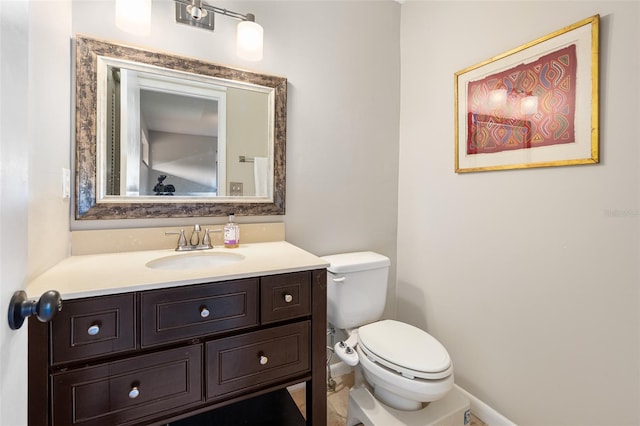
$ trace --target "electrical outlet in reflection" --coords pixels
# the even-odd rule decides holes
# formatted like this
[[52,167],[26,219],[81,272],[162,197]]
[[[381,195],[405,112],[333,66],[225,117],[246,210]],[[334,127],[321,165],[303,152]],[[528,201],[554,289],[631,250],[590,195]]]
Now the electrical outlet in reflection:
[[243,194],[243,183],[239,182],[230,182],[230,188],[229,195],[232,196],[242,196]]

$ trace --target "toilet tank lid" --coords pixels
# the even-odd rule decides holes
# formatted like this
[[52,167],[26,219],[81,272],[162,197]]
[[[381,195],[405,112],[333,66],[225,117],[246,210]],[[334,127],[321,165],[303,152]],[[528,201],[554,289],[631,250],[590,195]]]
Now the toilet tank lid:
[[375,269],[387,267],[390,265],[390,259],[383,255],[369,251],[362,252],[345,253],[341,254],[331,255],[320,257],[330,264],[327,268],[328,272],[339,273],[344,273]]

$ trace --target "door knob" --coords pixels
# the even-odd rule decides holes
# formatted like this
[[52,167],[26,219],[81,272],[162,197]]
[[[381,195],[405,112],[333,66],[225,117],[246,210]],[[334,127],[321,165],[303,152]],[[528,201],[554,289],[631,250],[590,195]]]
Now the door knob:
[[45,292],[38,300],[34,299],[28,299],[26,293],[21,290],[15,292],[11,299],[8,312],[8,320],[10,328],[14,330],[19,329],[22,325],[25,319],[30,316],[35,314],[41,322],[47,322],[51,320],[56,313],[62,309],[62,300],[59,292],[52,290]]

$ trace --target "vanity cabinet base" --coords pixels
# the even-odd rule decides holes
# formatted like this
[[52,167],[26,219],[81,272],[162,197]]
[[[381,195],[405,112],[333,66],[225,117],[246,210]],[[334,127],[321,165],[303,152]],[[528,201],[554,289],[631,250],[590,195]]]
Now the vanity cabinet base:
[[[273,402],[277,399],[289,414],[292,403],[295,415],[285,414],[293,423],[278,420],[274,423],[249,422],[241,423],[210,422],[205,424],[276,424],[283,426],[300,424],[301,415],[292,401],[283,400],[288,385],[306,382],[306,425],[326,426],[326,269],[313,270],[231,281],[208,283],[156,291],[131,292],[124,295],[71,300],[72,315],[61,315],[49,323],[42,323],[33,317],[29,319],[29,426],[131,426],[192,425],[191,417],[223,418],[257,410],[249,407],[262,407],[265,419],[283,408]],[[150,345],[144,336],[156,336],[155,332],[150,334],[143,324],[164,312],[162,308],[176,305],[181,315],[171,315],[169,331]],[[112,351],[105,350],[105,341],[117,342],[123,329],[136,340],[124,351],[114,344]],[[56,349],[62,344],[69,347],[69,355],[56,357]],[[105,314],[103,300],[113,301],[115,307]],[[107,329],[109,339],[94,338],[98,336]],[[82,348],[81,356],[75,354],[76,346]],[[134,313],[130,320],[121,313]],[[135,300],[132,310],[127,300]],[[230,301],[228,310],[223,300]],[[128,307],[120,310],[118,303]],[[195,317],[189,310],[196,309]]]

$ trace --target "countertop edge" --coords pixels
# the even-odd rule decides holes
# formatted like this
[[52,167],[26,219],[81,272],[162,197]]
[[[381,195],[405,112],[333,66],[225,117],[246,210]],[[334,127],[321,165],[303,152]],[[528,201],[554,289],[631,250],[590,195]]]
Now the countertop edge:
[[323,259],[285,241],[273,242],[244,244],[235,249],[216,248],[211,252],[230,252],[243,254],[246,259],[236,264],[192,270],[156,270],[145,267],[146,263],[157,258],[181,254],[166,249],[130,252],[69,256],[29,282],[26,288],[29,297],[36,297],[48,290],[58,290],[64,300],[111,295],[241,279],[261,276],[299,272],[308,270],[325,269],[329,264]]

